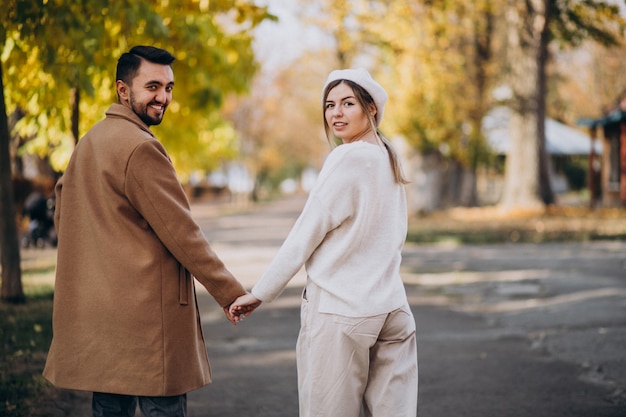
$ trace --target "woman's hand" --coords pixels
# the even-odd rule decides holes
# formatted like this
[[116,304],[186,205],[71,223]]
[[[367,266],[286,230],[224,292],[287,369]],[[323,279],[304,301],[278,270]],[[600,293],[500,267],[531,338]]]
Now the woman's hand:
[[230,305],[227,315],[229,316],[229,320],[234,321],[234,325],[235,324],[251,314],[255,309],[261,305],[262,301],[253,296],[251,293],[247,293],[239,297]]

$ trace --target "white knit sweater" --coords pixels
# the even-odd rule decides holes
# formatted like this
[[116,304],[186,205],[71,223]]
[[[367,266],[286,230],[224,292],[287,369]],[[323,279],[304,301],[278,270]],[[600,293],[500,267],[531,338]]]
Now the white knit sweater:
[[364,317],[387,313],[406,304],[406,295],[399,271],[402,248],[406,237],[407,227],[406,197],[404,187],[394,181],[388,155],[384,147],[364,142],[358,141],[352,143],[340,145],[329,154],[302,212],[279,251],[251,292],[257,298],[267,303],[275,299],[304,263],[308,278],[321,289],[319,311],[353,317]]

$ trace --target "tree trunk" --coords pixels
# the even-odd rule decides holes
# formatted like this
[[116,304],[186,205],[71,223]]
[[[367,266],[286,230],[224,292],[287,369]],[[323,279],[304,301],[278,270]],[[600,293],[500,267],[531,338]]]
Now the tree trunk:
[[13,191],[11,173],[10,140],[7,115],[4,97],[4,90],[2,78],[2,65],[0,61],[0,220],[0,259],[2,270],[2,282],[0,292],[1,299],[10,302],[24,302],[24,296],[21,279],[19,243],[17,230],[16,215]]
[[546,149],[545,120],[547,115],[546,108],[547,84],[547,77],[546,70],[548,59],[549,27],[551,19],[551,10],[552,8],[547,4],[556,0],[544,0],[544,22],[540,37],[540,41],[538,59],[538,91],[537,95],[538,105],[537,120],[538,124],[539,144],[539,195],[544,204],[553,204],[555,199],[550,178],[550,165],[549,156]]
[[443,209],[451,207],[471,207],[477,205],[477,196],[476,177],[474,169],[463,164],[455,160],[448,160],[443,162],[440,168],[441,182],[441,191],[440,204],[436,209]]
[[74,138],[74,144],[76,145],[80,139],[79,134],[79,115],[80,111],[79,107],[80,103],[80,91],[77,86],[71,90],[71,95],[70,99],[72,115],[71,118],[71,128],[72,134]]
[[539,197],[540,155],[542,133],[540,129],[543,124],[539,122],[539,100],[540,72],[539,63],[541,36],[545,23],[545,5],[543,0],[531,0],[523,2],[511,0],[507,12],[507,21],[508,29],[507,38],[510,67],[511,109],[510,128],[510,148],[507,155],[503,193],[500,205],[507,210],[515,208],[530,209],[540,209],[545,207]]
[[462,174],[460,187],[459,194],[459,205],[466,207],[474,207],[478,206],[477,183],[477,176],[475,168],[465,168]]

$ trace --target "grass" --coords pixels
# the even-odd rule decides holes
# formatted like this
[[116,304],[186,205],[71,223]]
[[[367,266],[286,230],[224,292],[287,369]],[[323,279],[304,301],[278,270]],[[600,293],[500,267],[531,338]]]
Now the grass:
[[25,290],[28,301],[23,305],[0,304],[0,354],[0,397],[2,401],[0,405],[0,415],[8,417],[31,416],[37,407],[37,401],[47,389],[48,385],[41,375],[46,355],[52,336],[52,286],[40,285],[34,287],[26,286]]
[[56,262],[54,251],[36,249],[22,251],[22,281],[27,302],[23,304],[0,303],[0,417],[50,417],[67,415],[62,409],[75,393],[57,390],[41,376],[52,336],[53,279]]
[[553,206],[542,211],[512,212],[504,212],[495,207],[467,208],[457,208],[412,218],[409,223],[408,241],[416,243],[496,244],[501,243],[536,243],[605,240],[626,240],[626,209],[591,209],[584,207]]

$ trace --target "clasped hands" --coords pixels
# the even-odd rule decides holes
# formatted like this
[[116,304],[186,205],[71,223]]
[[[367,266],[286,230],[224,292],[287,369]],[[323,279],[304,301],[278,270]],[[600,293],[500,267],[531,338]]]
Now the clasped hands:
[[261,305],[262,301],[253,296],[251,293],[247,292],[247,293],[239,297],[232,303],[228,307],[224,307],[224,311],[228,320],[234,325],[235,325],[240,321],[251,314],[255,309]]

